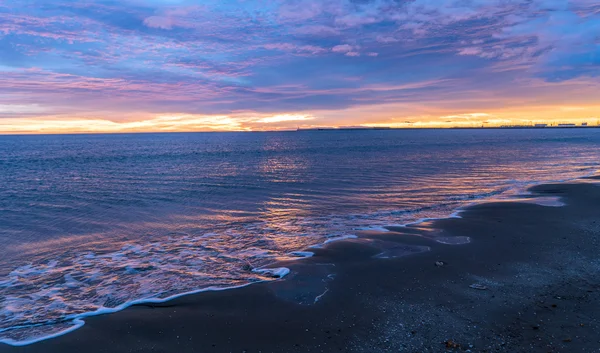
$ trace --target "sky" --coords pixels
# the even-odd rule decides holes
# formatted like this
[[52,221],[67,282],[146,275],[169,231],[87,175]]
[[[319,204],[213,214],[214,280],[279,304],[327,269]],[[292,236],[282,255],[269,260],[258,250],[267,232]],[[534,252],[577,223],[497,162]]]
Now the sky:
[[414,127],[491,126],[514,124],[585,122],[594,125],[600,120],[600,3],[596,0],[169,0],[50,0],[0,0],[0,133],[125,132],[158,131],[271,130],[305,127],[375,126]]

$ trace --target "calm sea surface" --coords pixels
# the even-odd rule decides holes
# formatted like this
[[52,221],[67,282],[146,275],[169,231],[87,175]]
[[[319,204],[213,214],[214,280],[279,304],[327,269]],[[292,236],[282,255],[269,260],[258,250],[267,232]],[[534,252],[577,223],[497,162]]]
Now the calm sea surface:
[[478,200],[506,197],[518,193],[533,183],[575,178],[597,172],[600,153],[600,129],[533,130],[420,130],[254,133],[141,134],[137,135],[0,136],[0,341],[14,344],[53,334],[80,324],[76,318],[94,311],[110,311],[132,301],[147,298],[161,298],[210,287],[221,288],[270,279],[266,274],[250,270],[278,260],[300,256],[297,252],[332,239],[353,236],[357,230],[409,223],[424,218],[449,216],[455,209]]

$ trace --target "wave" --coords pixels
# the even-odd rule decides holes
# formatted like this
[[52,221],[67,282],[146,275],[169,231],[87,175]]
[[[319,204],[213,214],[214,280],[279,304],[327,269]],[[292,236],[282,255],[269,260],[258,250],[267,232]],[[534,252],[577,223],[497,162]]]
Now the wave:
[[[523,190],[540,182],[527,182],[504,186],[486,192],[448,197],[446,202],[411,209],[381,210],[364,214],[328,217],[324,222],[339,222],[338,231],[324,233],[320,230],[311,235],[295,235],[287,237],[293,240],[290,248],[276,250],[256,244],[241,243],[238,250],[223,254],[218,245],[236,238],[237,232],[207,233],[200,237],[187,234],[171,235],[166,241],[141,244],[124,244],[119,251],[98,254],[90,252],[75,254],[67,252],[51,261],[35,265],[31,264],[14,269],[5,280],[0,281],[0,289],[5,299],[0,315],[5,327],[0,327],[0,342],[14,346],[22,346],[64,335],[83,326],[85,318],[117,312],[134,305],[163,303],[182,296],[209,291],[218,291],[244,287],[256,283],[278,280],[289,274],[289,269],[268,267],[277,261],[299,259],[315,255],[306,249],[322,247],[332,242],[357,238],[353,231],[389,231],[389,227],[402,227],[438,219],[458,217],[465,207],[499,198],[518,201]],[[454,237],[450,239],[440,237],[434,240],[446,244],[463,244],[469,242],[467,237]],[[260,241],[283,235],[266,232],[263,228],[252,225],[245,230],[262,231]],[[320,224],[324,220],[307,218],[302,221],[302,225],[321,225],[326,232],[332,224]],[[40,290],[24,294],[17,291],[24,284]],[[406,215],[404,223],[394,225],[393,220]],[[206,287],[188,290],[197,286],[198,281],[209,283]],[[78,298],[71,303],[55,300],[58,298]],[[591,175],[597,174],[591,167],[584,170]],[[118,279],[111,282],[106,280],[107,274]],[[48,282],[48,278],[54,279],[50,286],[39,284]],[[136,288],[135,298],[130,297],[132,288]],[[356,222],[371,224],[367,226],[355,226]],[[434,217],[420,217],[432,212]],[[556,181],[570,181],[578,178],[570,178]],[[55,313],[68,312],[65,316]]]

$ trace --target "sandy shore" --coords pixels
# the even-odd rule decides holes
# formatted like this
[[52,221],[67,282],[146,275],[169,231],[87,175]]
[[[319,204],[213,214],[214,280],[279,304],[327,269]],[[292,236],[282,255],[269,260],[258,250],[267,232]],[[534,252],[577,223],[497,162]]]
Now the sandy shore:
[[[488,203],[473,207],[462,213],[460,218],[435,221],[386,233],[364,232],[361,241],[338,242],[317,251],[313,258],[289,264],[292,273],[283,281],[253,285],[245,288],[186,296],[161,305],[132,307],[116,314],[88,318],[84,327],[67,335],[24,347],[0,346],[0,352],[372,352],[442,352],[446,351],[497,352],[600,352],[600,187],[589,183],[544,185],[531,189],[537,195],[562,197],[567,206],[551,207],[525,203]],[[472,242],[465,245],[445,245],[426,239],[433,234],[439,236],[469,236]],[[393,258],[409,251],[411,255]],[[427,246],[431,251],[419,252]]]

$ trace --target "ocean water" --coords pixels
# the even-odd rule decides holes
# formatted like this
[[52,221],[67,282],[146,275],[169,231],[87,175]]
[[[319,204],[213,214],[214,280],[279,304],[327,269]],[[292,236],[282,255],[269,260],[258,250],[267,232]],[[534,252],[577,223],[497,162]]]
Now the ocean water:
[[234,287],[273,279],[273,272],[282,276],[286,270],[260,271],[277,260],[301,257],[312,246],[354,235],[360,230],[411,223],[423,218],[442,218],[472,202],[513,197],[535,183],[573,179],[597,172],[600,159],[600,129],[545,129],[536,130],[422,130],[293,132],[271,133],[216,133],[48,136],[0,136],[0,341],[11,344],[24,344],[81,326],[81,316],[118,310],[136,301],[152,298],[159,300],[186,292]]

